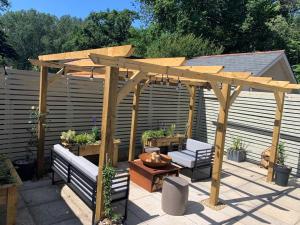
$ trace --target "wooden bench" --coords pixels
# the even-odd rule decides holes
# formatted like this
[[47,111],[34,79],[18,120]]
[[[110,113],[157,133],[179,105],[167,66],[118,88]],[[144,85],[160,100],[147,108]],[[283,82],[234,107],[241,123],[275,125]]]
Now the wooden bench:
[[[64,181],[85,203],[93,211],[92,224],[96,223],[95,222],[95,216],[97,184],[98,167],[83,157],[75,155],[67,149],[62,146],[58,144],[54,146],[51,155],[52,180],[52,184],[56,184],[55,177],[55,173],[62,179],[58,181]],[[113,207],[117,208],[117,212],[124,211],[120,213],[122,214],[124,221],[127,217],[127,210],[129,190],[129,185],[130,181],[128,172],[119,170],[112,183],[112,201]]]
[[206,143],[191,139],[187,139],[186,146],[184,150],[176,151],[169,152],[168,155],[172,157],[172,162],[186,168],[180,171],[184,174],[186,170],[186,175],[190,176],[192,182],[204,179],[210,178],[212,173],[212,164],[214,152],[214,147],[211,145]]

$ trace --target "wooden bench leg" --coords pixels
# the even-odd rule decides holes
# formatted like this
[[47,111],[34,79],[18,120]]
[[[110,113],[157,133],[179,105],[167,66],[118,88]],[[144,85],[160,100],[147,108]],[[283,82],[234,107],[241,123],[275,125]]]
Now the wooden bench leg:
[[9,225],[15,225],[16,223],[16,219],[17,201],[17,187],[13,186],[13,187],[8,188],[7,193],[7,211],[6,224]]

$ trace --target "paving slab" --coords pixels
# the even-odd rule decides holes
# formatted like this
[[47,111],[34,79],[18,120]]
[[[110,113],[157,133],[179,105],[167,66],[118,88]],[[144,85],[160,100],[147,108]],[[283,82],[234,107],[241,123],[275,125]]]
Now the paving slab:
[[47,186],[42,186],[32,189],[27,189],[21,192],[21,194],[26,205],[31,206],[32,206],[44,203],[49,202],[55,201],[61,198],[60,195],[60,193],[61,189],[57,186],[49,185],[45,185]]
[[[266,171],[258,166],[248,162],[238,163],[226,162],[225,159],[221,182],[220,199],[227,205],[223,209],[216,211],[201,204],[202,200],[209,198],[211,181],[207,180],[191,183],[190,178],[179,175],[190,182],[188,203],[186,211],[183,216],[170,216],[163,212],[161,208],[161,192],[150,193],[133,183],[130,184],[130,188],[127,225],[154,225],[201,224],[224,224],[228,225],[233,224],[242,225],[255,224],[265,224],[300,225],[300,179],[291,179],[288,187],[282,187],[278,186],[273,183],[267,183],[265,179]],[[78,225],[91,225],[92,212],[78,196],[67,185],[51,185],[51,179],[47,177],[41,181],[31,182],[25,182],[24,186],[20,189],[20,199],[18,206],[17,225]],[[122,166],[126,169],[126,163]]]
[[19,208],[17,211],[16,225],[36,225],[32,217],[28,208],[26,207],[22,207],[24,208]]
[[49,203],[42,204],[35,206],[29,207],[29,209],[37,225],[51,225],[65,221],[69,219],[72,219],[76,217],[74,214],[63,200],[59,200]]

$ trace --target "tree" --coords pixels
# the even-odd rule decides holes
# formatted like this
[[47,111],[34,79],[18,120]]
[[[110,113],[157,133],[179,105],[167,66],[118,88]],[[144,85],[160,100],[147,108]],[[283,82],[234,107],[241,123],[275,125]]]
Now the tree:
[[176,33],[164,33],[157,39],[152,42],[148,47],[146,53],[146,57],[174,57],[183,56],[189,58],[197,56],[217,54],[221,54],[223,51],[222,47],[218,46],[211,42],[202,38],[203,37],[197,37],[193,34],[183,35]]
[[271,50],[289,46],[290,45],[286,42],[287,38],[294,39],[294,35],[284,38],[278,33],[278,30],[272,28],[273,25],[277,27],[281,26],[286,23],[289,28],[295,13],[299,8],[299,0],[232,0],[221,0],[217,1],[213,0],[200,1],[192,0],[138,0],[141,4],[141,13],[148,13],[148,18],[157,28],[163,32],[178,32],[181,34],[193,34],[197,37],[202,37],[224,46],[224,53],[235,52],[245,52],[259,50]]
[[[8,43],[7,38],[1,26],[0,33],[0,63],[1,65],[5,65],[6,64],[5,59],[15,59],[17,58],[17,54],[16,52],[10,44]],[[8,7],[9,6],[9,2],[6,0],[0,0],[0,11],[2,11]]]
[[2,11],[6,10],[9,6],[10,5],[8,0],[0,0],[0,11]]
[[31,69],[31,65],[28,61],[28,58],[36,58],[39,56],[37,55],[59,52],[63,51],[63,46],[68,38],[70,38],[73,31],[81,22],[78,19],[70,17],[62,17],[60,20],[56,17],[49,14],[41,13],[34,10],[30,10],[26,11],[22,10],[23,11],[9,12],[0,17],[0,21],[3,25],[6,34],[7,34],[9,43],[15,48],[19,55],[19,59],[13,62],[13,66],[20,69]]
[[100,12],[94,12],[90,14],[84,22],[83,26],[74,33],[73,38],[67,45],[72,46],[76,49],[82,49],[97,48],[107,46],[111,46],[123,44],[128,39],[130,34],[129,30],[131,26],[133,21],[136,17],[136,13],[132,11],[128,10],[119,11],[113,10],[112,11]]

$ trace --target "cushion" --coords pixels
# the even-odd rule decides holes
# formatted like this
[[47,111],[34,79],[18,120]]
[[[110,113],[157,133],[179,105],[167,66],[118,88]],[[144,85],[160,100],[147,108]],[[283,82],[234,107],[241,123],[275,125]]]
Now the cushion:
[[212,145],[211,145],[207,143],[202,142],[195,140],[191,139],[187,139],[186,148],[186,150],[193,151],[201,150],[212,149]]
[[185,151],[177,151],[169,152],[168,154],[172,159],[173,162],[185,167],[192,168],[194,167],[195,163],[195,152],[187,150],[183,150]]
[[98,167],[89,161],[87,160],[83,157],[76,156],[76,157],[72,159],[71,164],[76,168],[82,172],[84,174],[91,179],[96,182],[98,173]]
[[64,159],[68,161],[69,162],[73,161],[71,160],[73,159],[77,157],[78,156],[75,156],[71,151],[70,153],[69,149],[65,148],[59,144],[55,144],[57,145],[54,145],[53,150],[55,152]]

